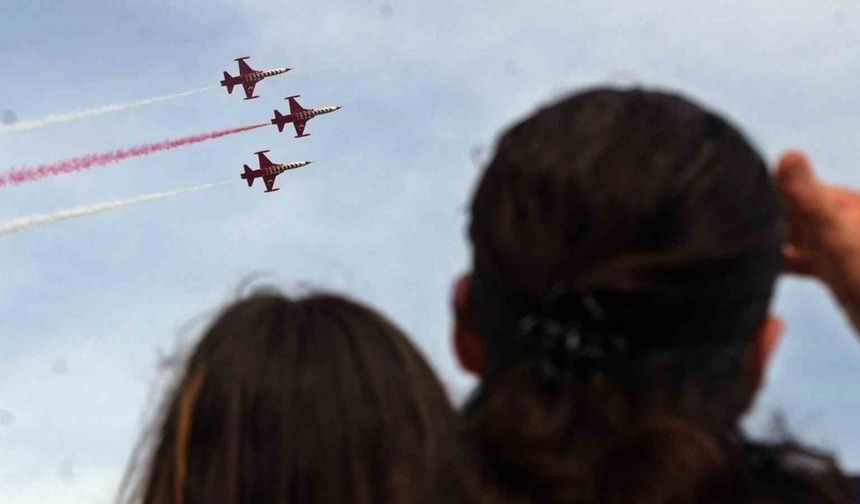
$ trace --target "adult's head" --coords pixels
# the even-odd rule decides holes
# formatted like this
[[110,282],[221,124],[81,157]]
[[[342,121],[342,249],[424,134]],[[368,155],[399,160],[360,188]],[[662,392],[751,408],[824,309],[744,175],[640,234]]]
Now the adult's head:
[[472,199],[470,234],[473,245],[473,271],[459,281],[455,292],[457,353],[465,367],[483,377],[483,389],[468,411],[468,436],[487,472],[504,495],[526,502],[646,501],[650,503],[738,499],[751,490],[743,485],[727,486],[726,477],[737,483],[753,448],[742,440],[737,420],[749,407],[781,330],[781,322],[767,312],[780,269],[784,226],[778,201],[764,161],[739,131],[719,116],[677,95],[639,90],[596,89],[573,95],[518,122],[504,133]]
[[431,480],[449,434],[453,413],[443,389],[426,362],[398,328],[373,310],[335,295],[314,295],[295,300],[278,294],[258,294],[227,307],[196,345],[182,377],[168,401],[153,442],[151,459],[142,474],[131,500],[145,504],[247,504],[270,503],[297,504],[393,504],[413,502]]

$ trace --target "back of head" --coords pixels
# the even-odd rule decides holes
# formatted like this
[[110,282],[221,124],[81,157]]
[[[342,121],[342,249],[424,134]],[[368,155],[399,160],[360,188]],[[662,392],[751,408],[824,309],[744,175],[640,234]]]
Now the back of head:
[[[497,150],[474,195],[470,230],[476,272],[492,272],[507,285],[539,297],[561,279],[577,287],[643,292],[673,289],[697,290],[696,280],[678,274],[698,265],[711,265],[752,251],[771,255],[755,264],[763,270],[761,283],[772,284],[780,267],[778,250],[784,231],[777,200],[763,160],[739,132],[720,117],[676,95],[653,92],[598,89],[578,94],[540,111],[509,129],[498,142]],[[706,270],[699,277],[706,282],[719,272]],[[742,280],[731,288],[744,288]]]
[[[748,463],[757,446],[744,440],[737,421],[750,404],[760,379],[747,359],[749,343],[766,318],[775,280],[781,269],[780,250],[785,230],[780,208],[764,161],[739,131],[718,116],[677,95],[637,90],[593,89],[542,109],[505,131],[473,197],[470,235],[474,248],[471,303],[475,328],[485,345],[486,371],[481,392],[468,409],[466,436],[490,485],[480,491],[489,501],[532,502],[617,502],[650,504],[757,500],[762,464]],[[771,450],[800,454],[808,470],[778,473],[797,480],[826,503],[844,497],[842,483],[827,459],[787,445]],[[800,493],[773,491],[766,499],[796,499]]]
[[206,332],[187,364],[187,370],[169,400],[148,467],[135,499],[146,504],[245,504],[274,502],[288,504],[404,503],[413,501],[433,476],[453,415],[444,390],[425,361],[399,330],[375,311],[334,295],[315,295],[296,300],[275,294],[259,294],[229,306]]

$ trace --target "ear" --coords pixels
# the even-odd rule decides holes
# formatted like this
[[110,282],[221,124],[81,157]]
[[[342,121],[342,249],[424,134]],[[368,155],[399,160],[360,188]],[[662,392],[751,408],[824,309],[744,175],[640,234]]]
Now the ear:
[[471,273],[466,273],[458,278],[454,286],[452,300],[452,305],[454,313],[454,322],[453,335],[455,351],[461,366],[468,371],[479,376],[483,376],[486,370],[485,349],[483,341],[477,332],[474,321],[475,317],[472,302]]
[[754,336],[750,343],[749,352],[749,362],[755,374],[758,386],[761,387],[764,383],[769,362],[775,351],[781,338],[785,326],[784,322],[781,318],[770,315],[768,315]]

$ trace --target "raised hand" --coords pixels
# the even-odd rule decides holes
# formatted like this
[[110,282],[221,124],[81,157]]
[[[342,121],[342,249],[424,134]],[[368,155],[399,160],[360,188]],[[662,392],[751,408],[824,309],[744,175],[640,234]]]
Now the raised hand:
[[860,193],[825,183],[816,178],[811,163],[805,154],[799,151],[788,151],[780,159],[776,174],[776,183],[786,208],[789,222],[789,243],[783,248],[788,272],[817,277],[828,286],[846,312],[856,331],[860,332]]

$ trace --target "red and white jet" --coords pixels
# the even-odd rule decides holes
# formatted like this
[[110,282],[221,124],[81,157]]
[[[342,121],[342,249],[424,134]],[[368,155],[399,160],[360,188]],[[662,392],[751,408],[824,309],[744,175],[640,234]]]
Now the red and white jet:
[[284,98],[289,100],[290,110],[290,114],[286,115],[281,114],[278,110],[274,110],[275,117],[269,121],[273,124],[277,125],[279,132],[283,131],[284,126],[289,123],[293,123],[296,133],[295,138],[310,136],[304,132],[307,121],[316,116],[333,112],[342,108],[339,106],[331,106],[327,107],[306,109],[301,106],[296,100],[301,95],[295,95]]
[[239,75],[234,77],[230,75],[227,71],[223,71],[224,79],[219,83],[227,88],[228,94],[231,94],[234,86],[242,84],[246,95],[245,100],[253,99],[259,97],[253,95],[255,86],[257,82],[267,77],[284,73],[292,69],[284,67],[261,71],[254,70],[244,61],[250,57],[246,56],[237,59],[239,70]]
[[258,156],[260,168],[257,170],[252,170],[248,165],[244,165],[244,173],[240,174],[241,179],[246,180],[249,187],[253,186],[253,181],[257,178],[262,177],[266,187],[266,193],[271,192],[278,191],[280,188],[273,188],[276,177],[285,171],[302,167],[311,163],[311,161],[303,161],[288,163],[272,163],[265,154],[270,150],[266,150],[254,153]]

